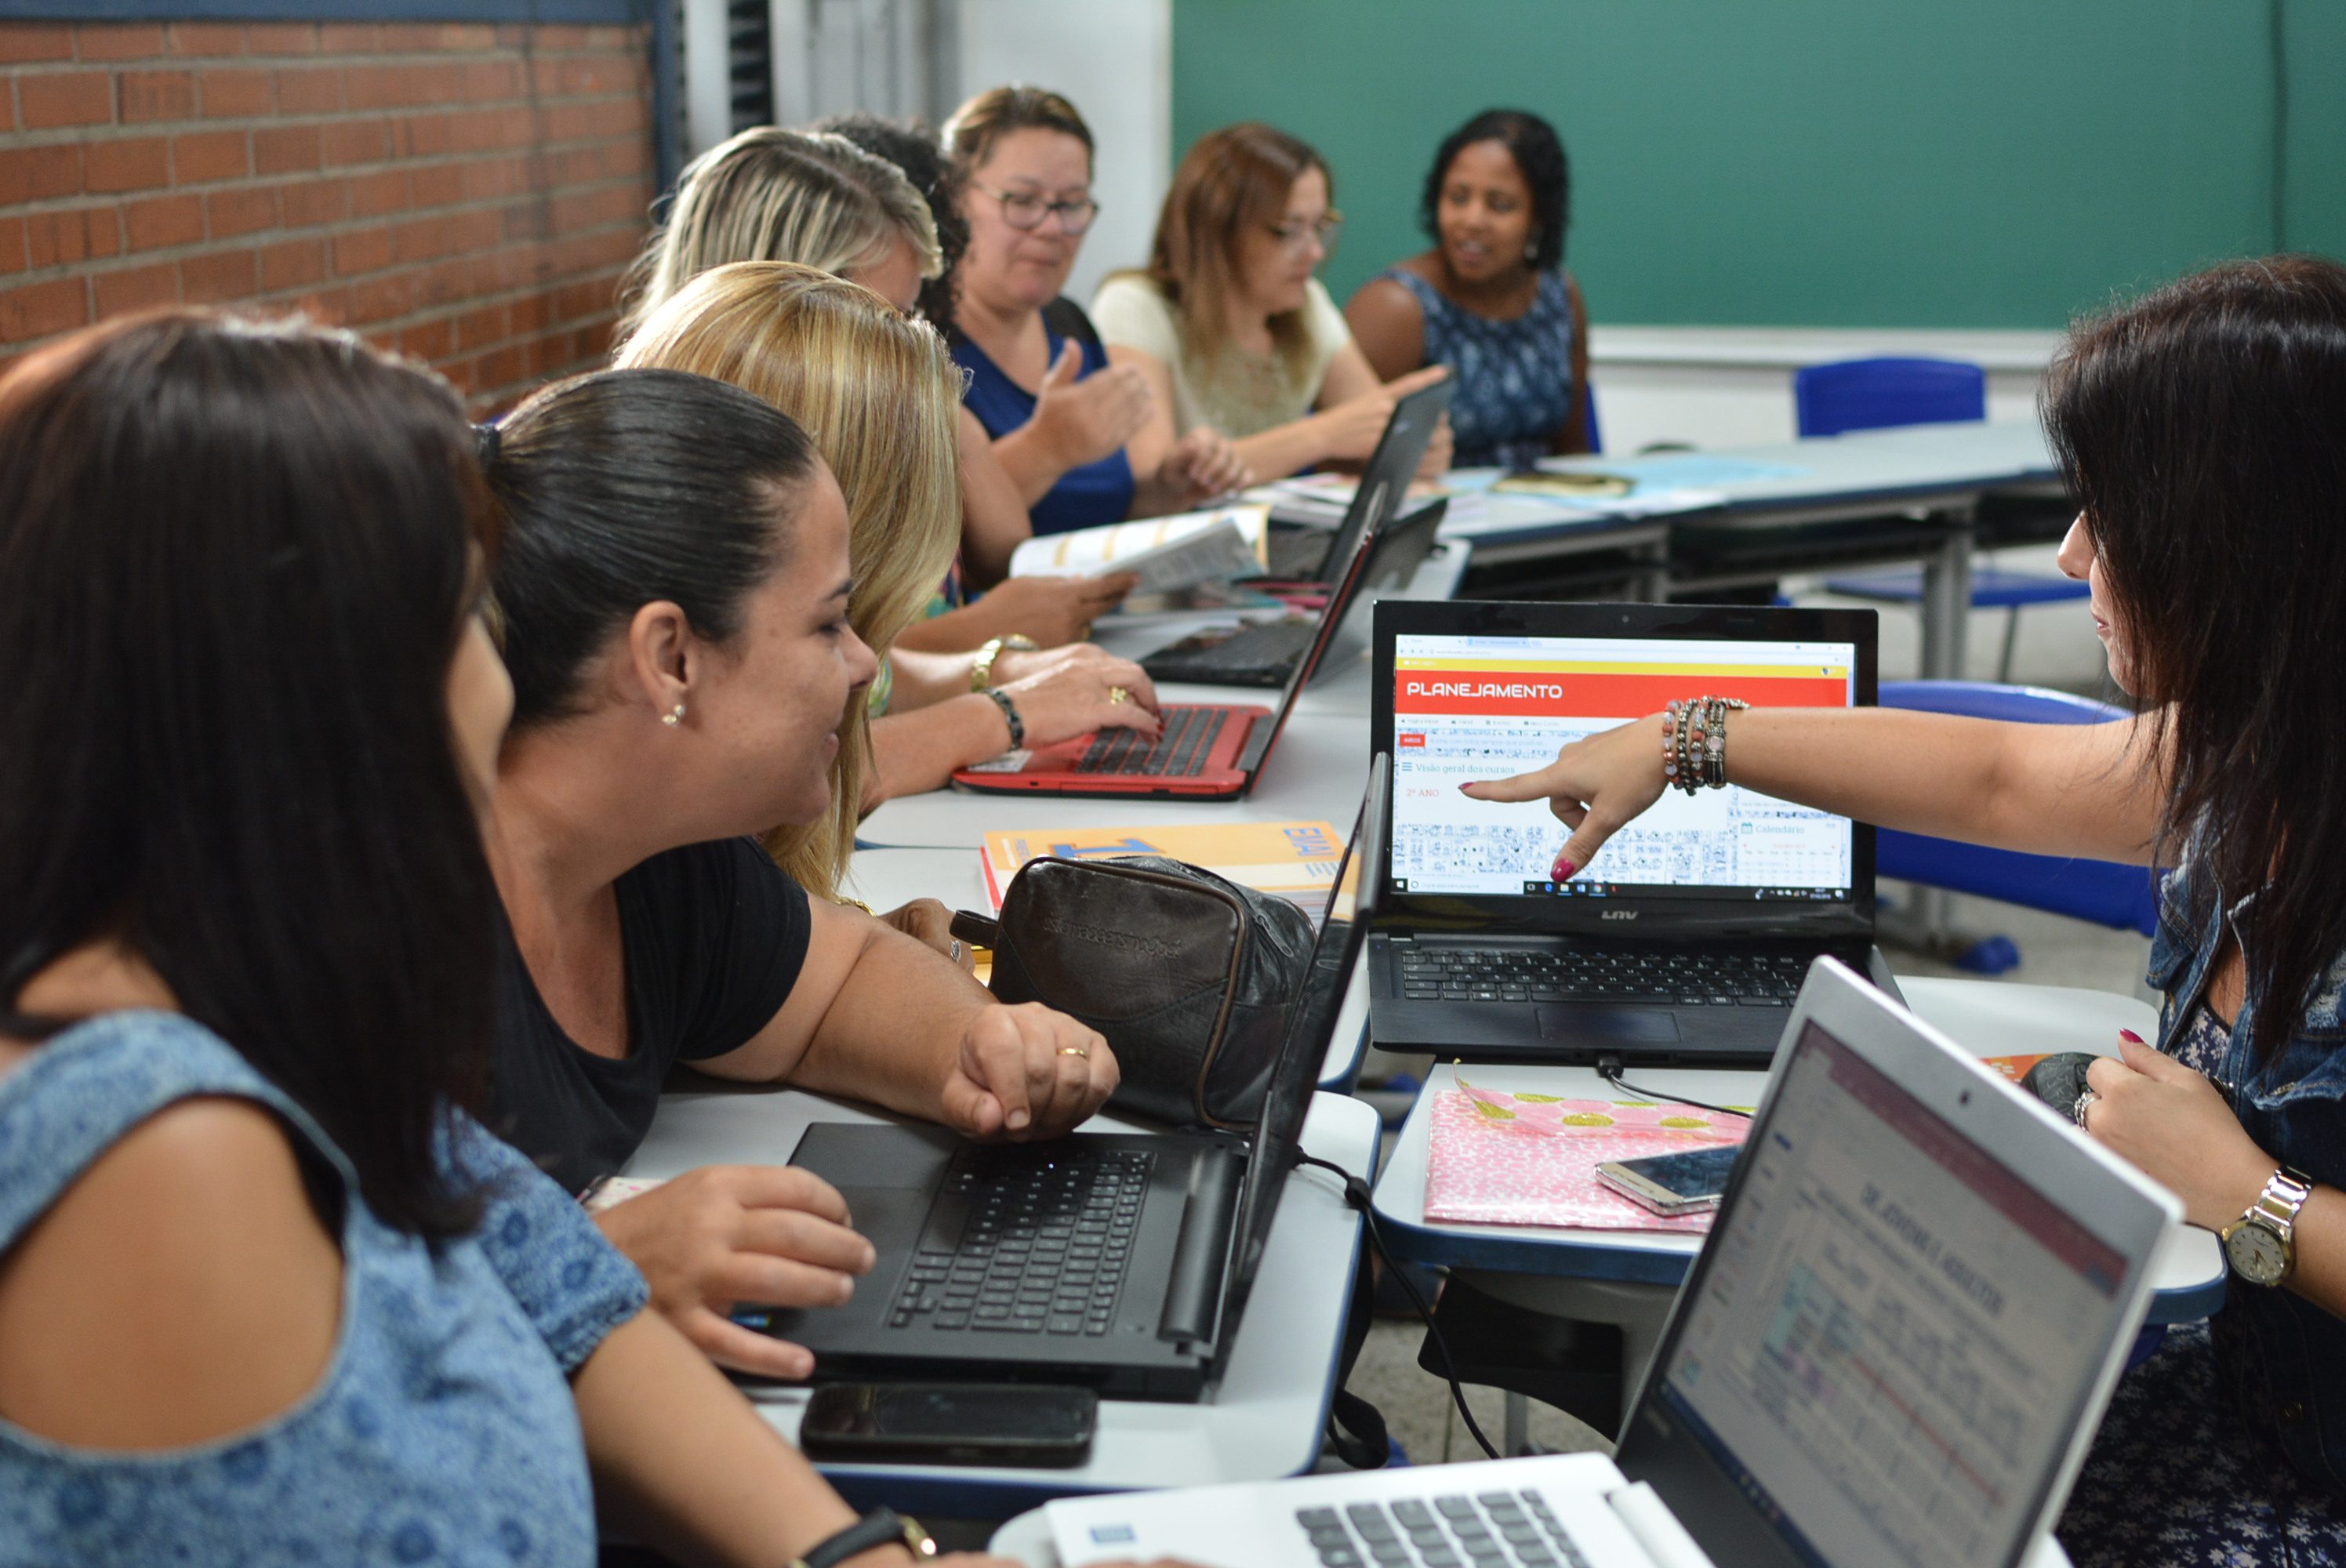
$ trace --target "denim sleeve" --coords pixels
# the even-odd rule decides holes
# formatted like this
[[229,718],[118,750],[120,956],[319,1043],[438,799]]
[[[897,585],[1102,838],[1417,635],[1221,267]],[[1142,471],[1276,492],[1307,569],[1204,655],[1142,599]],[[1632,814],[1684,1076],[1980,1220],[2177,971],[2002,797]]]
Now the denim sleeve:
[[566,1374],[576,1370],[611,1331],[643,1309],[648,1299],[648,1285],[636,1267],[607,1239],[583,1209],[555,1181],[467,1116],[458,1115],[449,1138],[450,1164],[467,1179],[480,1185],[484,1207],[475,1239],[484,1255]]

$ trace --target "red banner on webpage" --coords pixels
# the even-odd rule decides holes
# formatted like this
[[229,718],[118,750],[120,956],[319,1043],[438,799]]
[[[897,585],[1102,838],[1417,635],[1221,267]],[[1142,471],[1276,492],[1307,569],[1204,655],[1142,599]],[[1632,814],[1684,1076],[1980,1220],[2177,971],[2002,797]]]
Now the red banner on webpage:
[[1845,676],[1777,676],[1706,673],[1641,675],[1588,675],[1430,668],[1398,671],[1396,675],[1396,713],[1631,719],[1658,711],[1670,701],[1713,696],[1740,698],[1755,707],[1847,707],[1849,685]]

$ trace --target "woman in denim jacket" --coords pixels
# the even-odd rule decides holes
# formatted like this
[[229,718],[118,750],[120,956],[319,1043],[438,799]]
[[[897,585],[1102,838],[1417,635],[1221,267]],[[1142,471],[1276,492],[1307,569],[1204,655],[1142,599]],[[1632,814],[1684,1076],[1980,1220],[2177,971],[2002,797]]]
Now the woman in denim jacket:
[[[2142,701],[2137,719],[2094,727],[2030,727],[1888,709],[1737,711],[1725,722],[1729,781],[1888,827],[2028,851],[2170,866],[2148,980],[2168,995],[2157,1048],[2122,1033],[2118,1054],[2094,1063],[2076,1117],[2086,1131],[2178,1193],[2192,1223],[2226,1234],[2233,1276],[2226,1307],[2208,1326],[2179,1331],[2122,1383],[2062,1522],[2064,1545],[2084,1564],[2346,1564],[2346,646],[2337,606],[2346,592],[2346,267],[2320,258],[2280,257],[2217,267],[2076,328],[2047,380],[2045,423],[2080,513],[2060,551],[2065,571],[2091,584],[2091,610],[2116,684]],[[1662,715],[1568,745],[1547,769],[1464,788],[1479,799],[1546,802],[1570,830],[1550,874],[1567,879],[1664,789]]]

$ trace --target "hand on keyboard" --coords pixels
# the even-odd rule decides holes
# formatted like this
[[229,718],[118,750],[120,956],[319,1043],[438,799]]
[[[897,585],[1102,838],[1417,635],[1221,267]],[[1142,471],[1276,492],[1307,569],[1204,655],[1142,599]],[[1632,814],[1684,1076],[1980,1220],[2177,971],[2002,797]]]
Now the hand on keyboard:
[[1104,1038],[1077,1021],[1036,1003],[988,1005],[974,1015],[964,1031],[957,1060],[941,1095],[945,1122],[978,1137],[1004,1136],[1015,1141],[1056,1136],[1088,1118],[1108,1097],[1119,1080],[1119,1066]]
[[[1029,748],[1048,746],[1097,730],[1128,728],[1153,740],[1158,732],[1158,700],[1154,684],[1137,664],[1109,655],[1092,644],[1079,645],[1025,655],[1000,687],[1018,707]],[[1126,695],[1122,700],[1113,700],[1118,689]]]

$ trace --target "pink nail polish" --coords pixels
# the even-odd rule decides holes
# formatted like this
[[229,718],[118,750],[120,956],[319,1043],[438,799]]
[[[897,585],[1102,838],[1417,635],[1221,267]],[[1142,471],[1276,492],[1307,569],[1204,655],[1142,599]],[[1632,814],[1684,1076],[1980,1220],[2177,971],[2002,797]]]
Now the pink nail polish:
[[2137,1044],[2146,1044],[2145,1039],[2129,1029],[2121,1028],[2118,1032],[2122,1039]]
[[1562,881],[1569,879],[1577,869],[1576,863],[1568,860],[1558,859],[1552,868],[1552,880]]
[[1459,784],[1458,789],[1462,794],[1469,793],[1476,781],[1469,781]]

